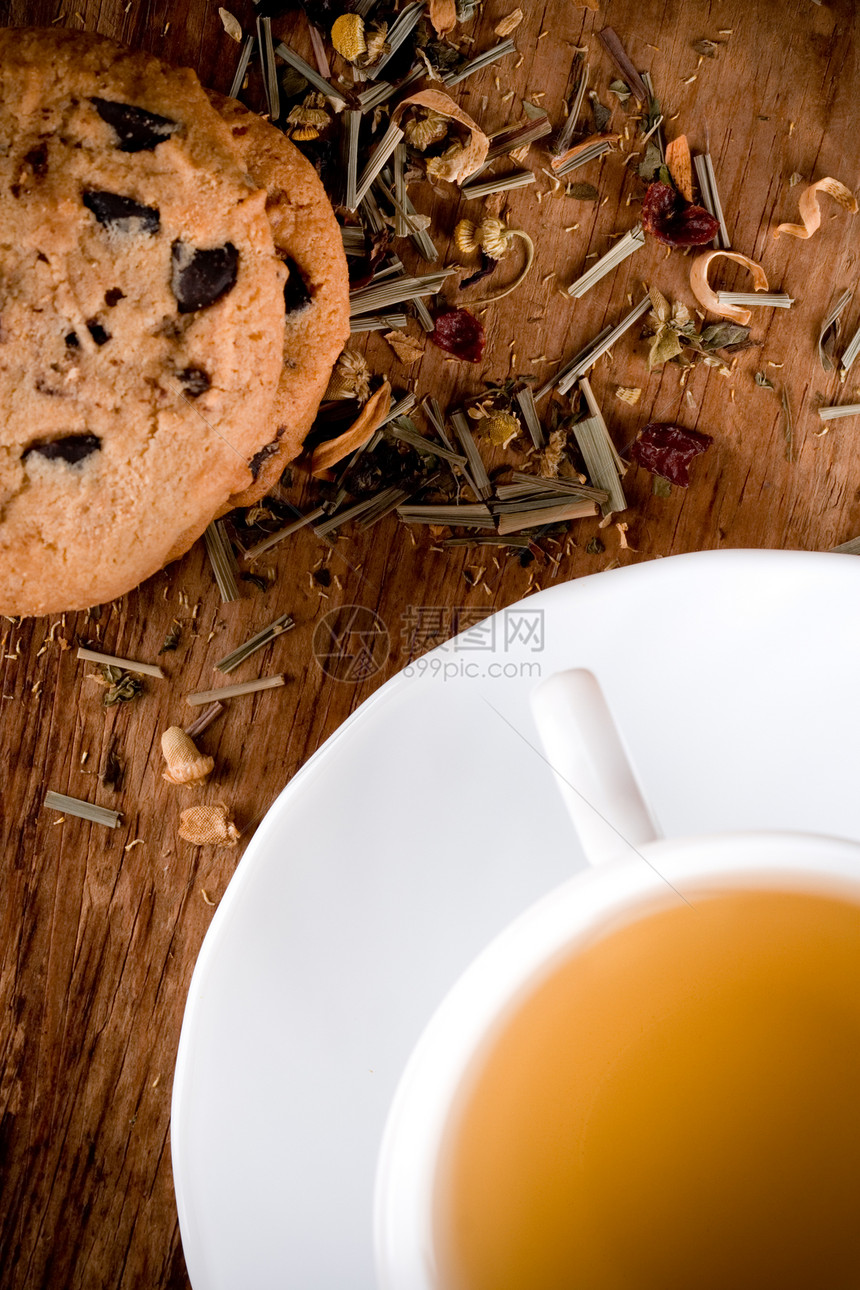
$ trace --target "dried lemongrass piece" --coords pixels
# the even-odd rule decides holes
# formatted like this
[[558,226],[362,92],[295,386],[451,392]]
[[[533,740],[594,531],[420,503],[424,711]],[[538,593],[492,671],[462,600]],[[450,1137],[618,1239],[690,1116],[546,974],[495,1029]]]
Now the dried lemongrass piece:
[[690,274],[690,284],[694,295],[701,305],[710,312],[722,317],[728,317],[744,325],[750,322],[751,315],[750,311],[739,306],[728,304],[721,304],[717,294],[711,287],[708,280],[709,267],[714,258],[724,257],[744,266],[750,271],[756,291],[768,291],[768,281],[763,268],[756,262],[741,254],[720,249],[707,251],[697,257],[692,264]]
[[642,393],[642,389],[638,387],[626,387],[618,386],[615,391],[616,397],[631,405],[635,405],[639,400]]
[[[524,16],[522,9],[516,8],[504,18],[500,20],[494,28],[494,33],[501,38],[507,37],[522,23]],[[431,20],[432,18],[432,0],[431,1]]]
[[108,808],[100,807],[86,801],[48,790],[45,795],[44,804],[46,808],[60,811],[67,815],[71,815],[92,822],[115,828],[119,826],[121,814]]
[[560,155],[552,157],[550,164],[552,170],[557,173],[564,174],[584,163],[581,159],[586,155],[589,160],[611,149],[612,145],[620,140],[621,135],[617,133],[600,134],[590,135]]
[[252,636],[222,659],[215,663],[216,670],[225,674],[233,670],[259,649],[264,647],[281,635],[287,632],[295,627],[295,622],[291,614],[285,613],[274,620],[271,624]]
[[334,439],[323,442],[314,449],[311,459],[311,474],[317,478],[324,477],[326,472],[348,455],[366,443],[387,415],[391,402],[391,386],[386,378],[380,387],[370,398],[356,419],[348,429]]
[[204,704],[225,699],[244,696],[258,691],[281,687],[285,685],[285,678],[282,673],[272,676],[206,691],[197,692],[186,695],[186,702],[191,706],[200,706]]
[[213,805],[192,807],[181,812],[178,833],[181,838],[195,845],[236,845],[240,835],[239,831],[231,820],[227,808],[222,803]]
[[457,11],[456,0],[429,0],[429,19],[437,35],[441,37],[453,30],[457,23]]
[[82,660],[119,668],[129,672],[138,673],[159,678],[164,678],[165,674],[158,665],[142,663],[106,654],[84,647],[79,647],[77,651],[77,657]]
[[245,41],[227,97],[237,98],[242,90],[248,69],[256,44],[256,36],[248,35]]
[[188,725],[184,729],[186,734],[193,738],[202,733],[220,714],[224,709],[224,705],[216,701],[202,712]]
[[839,337],[841,330],[840,316],[854,295],[852,289],[846,289],[842,294],[828,313],[822,324],[819,337],[818,347],[821,366],[826,371],[832,371],[835,365],[834,360],[835,344]]
[[448,158],[445,165],[437,168],[437,177],[459,183],[479,169],[484,163],[489,147],[489,138],[472,118],[457,105],[449,94],[439,88],[424,88],[400,101],[392,114],[391,123],[396,126],[410,107],[422,107],[433,111],[463,126],[469,133],[469,141]]
[[170,726],[161,736],[162,751],[167,767],[162,776],[167,782],[177,785],[200,784],[206,780],[214,767],[214,759],[198,750],[193,740],[182,727]]
[[803,224],[781,223],[775,231],[774,237],[778,237],[780,233],[786,233],[799,238],[808,239],[817,231],[821,223],[821,215],[816,193],[821,191],[831,196],[845,209],[853,215],[858,211],[857,201],[852,192],[841,182],[831,177],[826,177],[808,186],[801,195],[799,201],[799,213]]
[[690,150],[686,135],[682,134],[666,145],[665,152],[666,165],[677,188],[688,202],[693,203],[692,161]]
[[848,404],[826,407],[819,407],[818,414],[823,423],[838,419],[860,415],[860,404]]

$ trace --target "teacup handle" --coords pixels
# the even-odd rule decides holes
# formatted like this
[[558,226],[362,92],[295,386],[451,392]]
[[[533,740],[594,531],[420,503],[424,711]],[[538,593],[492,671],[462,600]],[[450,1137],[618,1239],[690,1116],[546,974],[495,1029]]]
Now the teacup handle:
[[589,863],[595,865],[660,838],[661,834],[646,803],[628,755],[601,688],[593,673],[584,669],[573,669],[551,675],[535,689],[530,704],[545,751]]

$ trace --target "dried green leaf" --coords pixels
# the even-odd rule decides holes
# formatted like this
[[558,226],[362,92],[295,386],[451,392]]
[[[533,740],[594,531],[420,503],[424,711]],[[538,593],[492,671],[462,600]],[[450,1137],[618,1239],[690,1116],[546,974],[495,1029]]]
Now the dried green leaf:
[[605,551],[605,547],[601,540],[596,537],[592,537],[586,545],[585,549],[588,554],[601,554]]
[[117,703],[130,701],[139,695],[143,688],[142,680],[120,668],[110,665],[102,665],[102,671],[106,687],[103,697],[103,703],[104,707],[111,706]]
[[303,95],[309,90],[309,82],[298,70],[286,64],[280,76],[280,85],[285,98],[290,99]]
[[629,86],[623,80],[617,79],[610,83],[608,88],[610,92],[616,95],[622,105],[626,104],[631,96],[632,92]]
[[589,95],[594,126],[595,133],[600,134],[604,133],[607,129],[610,123],[612,114],[610,109],[600,102],[595,91],[591,91]]
[[651,286],[649,289],[649,294],[654,312],[658,320],[662,325],[669,321],[672,314],[672,308],[669,302],[663,294],[655,287]]
[[762,388],[770,390],[774,390],[775,388],[773,384],[762,371],[756,371],[754,374],[754,380],[756,385]]
[[666,324],[661,327],[652,340],[649,355],[649,370],[653,370],[681,353],[683,348],[680,340],[675,330],[670,325]]
[[175,651],[178,647],[181,635],[181,627],[177,625],[166,635],[162,646],[158,652],[160,656],[163,652]]
[[637,169],[640,178],[647,183],[654,181],[662,167],[662,159],[659,147],[652,138],[647,145],[645,153]]
[[652,478],[652,495],[664,498],[671,497],[672,491],[672,486],[671,482],[662,476],[653,473]]
[[742,345],[749,339],[750,327],[730,322],[709,325],[703,330],[700,337],[701,344],[706,351],[711,352],[720,349],[726,349],[733,346]]
[[588,201],[597,201],[599,197],[598,189],[591,184],[586,182],[569,183],[565,191],[567,196],[571,197],[577,200]]

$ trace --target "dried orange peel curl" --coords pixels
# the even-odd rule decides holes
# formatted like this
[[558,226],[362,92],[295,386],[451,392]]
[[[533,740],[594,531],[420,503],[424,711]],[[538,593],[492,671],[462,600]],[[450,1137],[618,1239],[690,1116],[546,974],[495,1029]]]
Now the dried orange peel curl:
[[465,142],[454,142],[440,158],[433,158],[432,178],[461,184],[483,166],[489,147],[489,139],[473,119],[458,106],[450,95],[443,90],[423,82],[421,89],[401,101],[394,110],[391,118],[392,124],[400,125],[404,114],[411,108],[423,108],[435,112],[460,126],[468,136]]
[[742,325],[749,323],[752,314],[749,310],[736,305],[721,304],[716,293],[709,284],[708,277],[710,264],[715,258],[722,257],[727,258],[747,268],[753,276],[753,283],[755,291],[768,291],[768,281],[764,270],[758,263],[739,253],[721,250],[710,250],[698,256],[692,264],[690,275],[690,283],[693,293],[703,308],[717,316],[730,318]]
[[386,378],[380,387],[367,401],[356,419],[347,430],[335,438],[321,442],[313,451],[310,462],[310,474],[316,478],[330,478],[328,472],[343,459],[367,443],[390,410],[391,400],[391,386]]
[[799,238],[808,239],[817,231],[821,223],[821,214],[817,197],[819,190],[831,196],[852,215],[858,212],[858,203],[852,192],[841,182],[831,177],[826,177],[807,187],[801,195],[799,201],[799,213],[803,224],[781,223],[774,232],[774,237],[778,237],[780,233],[786,233]]

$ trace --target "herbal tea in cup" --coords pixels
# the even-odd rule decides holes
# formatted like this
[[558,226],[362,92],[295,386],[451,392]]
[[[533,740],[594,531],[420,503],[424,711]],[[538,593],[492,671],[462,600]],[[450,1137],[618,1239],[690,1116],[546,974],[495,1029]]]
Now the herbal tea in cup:
[[825,892],[744,886],[696,892],[621,916],[578,941],[514,998],[484,1034],[451,1102],[437,1152],[432,1199],[433,1285],[445,1290],[847,1290],[860,1284],[860,905]]

